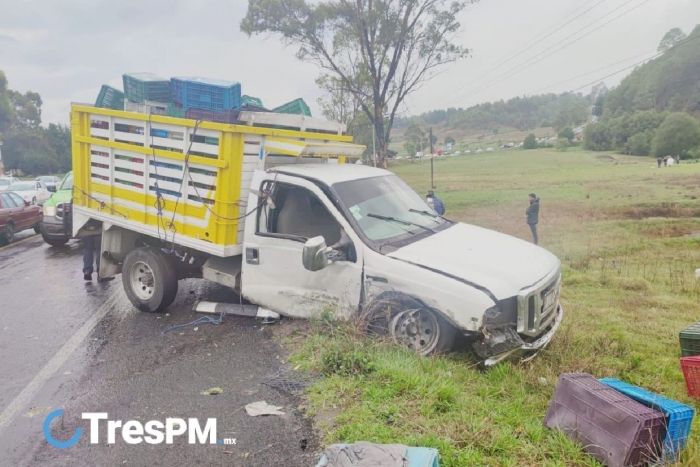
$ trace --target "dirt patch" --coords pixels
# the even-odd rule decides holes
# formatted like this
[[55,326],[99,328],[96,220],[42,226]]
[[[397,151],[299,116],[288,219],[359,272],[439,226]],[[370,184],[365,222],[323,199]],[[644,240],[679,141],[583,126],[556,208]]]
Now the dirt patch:
[[612,218],[620,219],[639,220],[649,218],[700,218],[700,207],[693,207],[679,206],[671,204],[660,204],[658,205],[644,205],[630,206],[611,210],[610,214]]
[[274,339],[281,343],[285,349],[290,354],[295,353],[303,343],[305,338],[308,334],[310,324],[308,320],[299,320],[284,318],[277,324],[266,328],[273,333]]
[[619,164],[618,160],[614,157],[609,155],[602,155],[595,157],[598,162],[606,163]]
[[656,239],[680,237],[686,237],[697,236],[698,232],[693,230],[687,225],[670,223],[665,225],[651,227],[643,231],[644,235],[649,238]]

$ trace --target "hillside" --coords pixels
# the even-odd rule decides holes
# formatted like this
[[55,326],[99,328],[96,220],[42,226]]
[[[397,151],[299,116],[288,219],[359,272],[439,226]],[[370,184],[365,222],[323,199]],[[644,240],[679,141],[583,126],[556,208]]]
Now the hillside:
[[700,26],[697,26],[686,39],[670,49],[661,56],[637,68],[616,87],[605,96],[603,106],[604,112],[611,117],[647,110],[691,113],[700,118]]

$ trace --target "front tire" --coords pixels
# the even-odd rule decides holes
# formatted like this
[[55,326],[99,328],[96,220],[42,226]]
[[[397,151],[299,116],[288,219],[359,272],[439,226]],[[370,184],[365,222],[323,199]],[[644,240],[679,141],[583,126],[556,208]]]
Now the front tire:
[[[57,238],[59,239],[51,238],[47,237],[46,235],[40,227],[39,232],[40,232],[45,243],[49,244],[50,246],[54,246],[56,247],[65,245],[69,240],[70,239],[65,239]],[[35,226],[35,230],[36,232],[36,228]]]
[[174,301],[178,287],[176,270],[170,258],[158,249],[145,247],[133,250],[126,256],[122,270],[122,280],[124,289],[131,303],[139,310],[145,312],[157,312],[162,311]]
[[0,234],[0,242],[1,242],[7,245],[7,244],[11,244],[14,240],[15,235],[14,226],[10,221],[6,225],[4,234]]

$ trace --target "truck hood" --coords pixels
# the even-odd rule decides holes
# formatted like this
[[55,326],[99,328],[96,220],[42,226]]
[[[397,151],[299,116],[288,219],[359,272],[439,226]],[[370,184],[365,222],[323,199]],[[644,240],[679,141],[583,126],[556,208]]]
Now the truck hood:
[[60,190],[54,193],[53,193],[51,197],[43,204],[46,206],[54,206],[59,203],[64,202],[70,202],[72,198],[72,190]]
[[521,289],[531,286],[541,280],[549,273],[560,266],[558,258],[546,250],[526,241],[498,232],[467,224],[459,223],[443,231],[395,251],[387,256],[400,260],[446,275],[473,285],[500,300],[516,296]]

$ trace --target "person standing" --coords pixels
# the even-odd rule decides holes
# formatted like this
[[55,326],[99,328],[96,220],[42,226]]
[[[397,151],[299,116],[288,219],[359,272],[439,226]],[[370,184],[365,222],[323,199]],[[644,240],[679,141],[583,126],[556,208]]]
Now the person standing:
[[[101,247],[101,235],[90,235],[81,238],[81,241],[83,249],[83,268],[84,280],[89,282],[92,281],[92,274],[96,268],[97,274],[97,282],[106,282],[114,279],[113,277],[103,278],[99,276],[99,271]],[[95,269],[93,269],[93,261],[95,265]]]
[[681,160],[680,156],[678,154],[675,159],[677,165],[679,165]]
[[657,160],[657,168],[660,168],[663,161],[664,160],[660,157],[658,157]]
[[533,243],[538,246],[538,237],[537,226],[539,219],[539,203],[540,199],[533,192],[529,196],[529,205],[526,211],[527,223],[531,230],[533,238]]
[[429,190],[427,194],[426,200],[429,205],[438,215],[442,216],[445,212],[445,208],[444,204],[441,199],[436,196],[432,190]]

